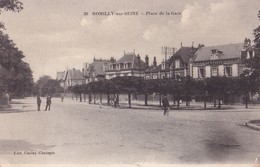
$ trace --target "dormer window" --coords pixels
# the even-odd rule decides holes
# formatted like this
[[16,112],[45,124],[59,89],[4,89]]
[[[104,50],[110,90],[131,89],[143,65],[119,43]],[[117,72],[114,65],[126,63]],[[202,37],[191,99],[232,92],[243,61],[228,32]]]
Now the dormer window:
[[211,51],[211,55],[210,60],[215,60],[219,59],[219,57],[223,52],[216,49],[212,49]]
[[248,52],[247,50],[247,59],[251,59],[255,56],[255,52],[253,50],[249,50]]
[[165,68],[165,62],[163,58],[162,65],[162,70],[166,69]]
[[162,63],[162,68],[164,71],[165,67],[165,63]]
[[177,59],[175,62],[175,68],[180,68],[180,60]]

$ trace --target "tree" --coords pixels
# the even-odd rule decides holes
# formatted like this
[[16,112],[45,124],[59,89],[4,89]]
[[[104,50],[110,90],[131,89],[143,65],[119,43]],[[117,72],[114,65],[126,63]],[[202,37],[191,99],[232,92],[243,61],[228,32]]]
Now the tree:
[[123,77],[116,77],[112,79],[111,80],[111,81],[115,87],[117,91],[117,93],[127,93],[128,95],[128,102],[130,108],[131,106],[131,95],[134,93],[136,93],[142,89],[140,83],[142,83],[142,81],[141,81],[143,78],[131,76],[125,76]]
[[191,102],[191,97],[194,93],[194,84],[195,86],[193,78],[190,76],[185,76],[187,77],[183,78],[183,85],[182,90],[184,97],[186,100],[186,106],[189,106],[190,100]]
[[25,96],[31,94],[33,86],[33,81],[32,72],[28,63],[27,63],[22,60],[25,56],[24,56],[22,51],[21,51],[17,48],[12,40],[10,40],[8,35],[0,31],[0,68],[1,66],[0,73],[0,80],[2,87],[1,89],[8,92],[11,96],[15,96],[20,97]]
[[40,77],[38,81],[36,83],[36,85],[35,85],[38,90],[38,91],[34,93],[36,93],[42,95],[40,96],[53,95],[55,93],[61,93],[63,92],[63,88],[60,86],[59,81],[53,79],[49,76],[43,76],[41,77]]
[[[8,35],[4,33],[1,29],[4,29],[4,23],[0,22],[0,94],[6,91],[7,92],[12,96],[22,97],[23,96],[30,95],[32,92],[33,85],[33,81],[32,72],[28,63],[27,63],[22,60],[25,56],[24,57],[23,52],[18,49],[15,44],[9,37]],[[23,9],[22,4],[19,0],[1,0],[0,3],[0,14],[4,11],[9,11],[18,12],[22,10]]]

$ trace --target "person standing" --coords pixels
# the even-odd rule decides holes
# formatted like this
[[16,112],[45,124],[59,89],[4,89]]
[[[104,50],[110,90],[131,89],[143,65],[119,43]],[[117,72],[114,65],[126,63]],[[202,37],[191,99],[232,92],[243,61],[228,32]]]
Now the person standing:
[[38,111],[40,111],[41,101],[41,99],[39,95],[37,97],[37,101]]
[[168,114],[167,115],[169,114],[168,110],[169,104],[169,102],[166,95],[165,95],[163,99],[162,100],[162,101],[164,112],[163,116],[164,115]]
[[51,97],[49,96],[47,96],[46,101],[46,106],[45,111],[47,111],[47,108],[50,112],[51,101]]

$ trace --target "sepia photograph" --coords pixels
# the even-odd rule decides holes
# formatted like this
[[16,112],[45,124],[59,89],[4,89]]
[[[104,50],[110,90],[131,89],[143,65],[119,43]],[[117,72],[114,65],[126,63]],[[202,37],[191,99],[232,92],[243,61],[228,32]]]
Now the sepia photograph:
[[254,0],[94,0],[0,0],[0,167],[119,167],[123,166],[135,167],[260,167],[260,0]]

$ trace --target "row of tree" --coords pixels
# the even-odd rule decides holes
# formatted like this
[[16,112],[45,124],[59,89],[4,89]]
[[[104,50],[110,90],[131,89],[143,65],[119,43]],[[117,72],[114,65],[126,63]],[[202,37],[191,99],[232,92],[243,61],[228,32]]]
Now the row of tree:
[[204,80],[195,80],[189,76],[185,77],[169,78],[149,80],[146,80],[140,77],[128,76],[122,77],[118,77],[108,80],[103,80],[92,82],[82,85],[78,85],[70,87],[70,91],[80,96],[80,99],[82,99],[81,95],[88,94],[90,103],[92,100],[92,95],[100,94],[100,99],[102,102],[102,94],[107,94],[107,103],[110,104],[110,95],[115,94],[118,98],[120,94],[128,94],[128,102],[130,108],[131,106],[131,95],[144,95],[145,99],[143,104],[148,105],[148,95],[156,93],[160,95],[169,94],[173,96],[174,102],[179,107],[179,100],[185,100],[187,107],[193,98],[200,100],[208,101],[209,98],[214,101],[219,100],[219,109],[221,106],[220,102],[228,98],[228,102],[232,102],[233,97],[243,96],[247,107],[249,94],[253,95],[259,91],[259,85],[255,84],[254,79],[249,75],[242,75],[238,78],[222,77],[215,77],[207,78]]

